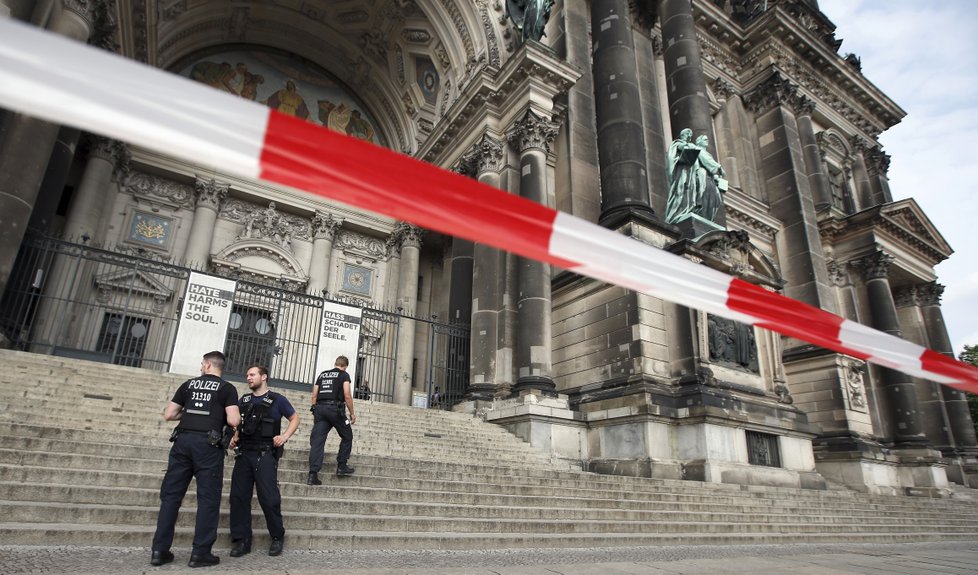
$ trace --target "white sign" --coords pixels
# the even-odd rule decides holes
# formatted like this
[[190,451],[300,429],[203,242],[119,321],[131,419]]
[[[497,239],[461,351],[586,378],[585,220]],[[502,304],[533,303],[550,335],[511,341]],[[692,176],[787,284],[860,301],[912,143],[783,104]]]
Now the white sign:
[[169,369],[170,373],[187,374],[199,374],[200,364],[203,355],[214,350],[223,351],[237,283],[232,280],[191,272],[183,302]]
[[324,301],[316,366],[315,378],[323,371],[333,368],[337,357],[343,355],[347,357],[350,363],[346,370],[351,378],[351,382],[356,381],[355,377],[362,313],[362,308],[337,303]]

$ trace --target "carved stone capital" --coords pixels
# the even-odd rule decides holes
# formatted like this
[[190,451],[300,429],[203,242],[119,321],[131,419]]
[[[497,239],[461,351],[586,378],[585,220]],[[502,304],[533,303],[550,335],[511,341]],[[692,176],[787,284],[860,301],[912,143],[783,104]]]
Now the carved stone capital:
[[895,304],[897,308],[916,306],[920,304],[919,295],[917,289],[912,286],[905,286],[894,290],[893,295]]
[[656,58],[662,58],[664,55],[664,47],[663,42],[661,36],[657,34],[653,34],[651,38],[653,53]]
[[745,102],[748,109],[756,114],[764,113],[778,106],[785,106],[800,115],[811,114],[814,109],[814,103],[808,98],[802,94],[798,87],[779,72],[776,72],[760,84],[746,97]]
[[724,101],[736,93],[734,86],[721,76],[718,76],[713,83],[713,90],[718,100]]
[[502,171],[504,158],[504,142],[485,134],[464,156],[465,161],[472,167],[476,176],[489,172],[494,173],[498,173]]
[[313,235],[314,239],[325,239],[331,241],[335,238],[335,236],[343,221],[342,218],[334,218],[331,213],[320,211],[316,211],[312,221]]
[[919,301],[921,306],[940,306],[942,296],[946,287],[935,282],[928,283],[916,286]]
[[880,146],[868,149],[864,154],[865,161],[868,173],[874,177],[878,176],[887,177],[890,165],[890,156],[884,152]]
[[131,153],[127,144],[120,141],[92,134],[86,134],[82,142],[82,149],[89,159],[100,159],[113,165],[113,180],[124,181],[130,174]]
[[838,262],[830,261],[827,265],[827,270],[830,282],[834,285],[841,287],[849,284],[849,278],[848,273],[844,265],[840,265]]
[[541,117],[532,111],[528,109],[521,119],[517,120],[507,133],[507,138],[516,148],[521,153],[533,149],[538,149],[549,155],[550,145],[558,133],[558,126],[555,122]]
[[852,263],[856,266],[861,269],[867,279],[887,279],[887,277],[890,266],[895,259],[895,257],[878,250],[878,252]]
[[420,249],[424,232],[422,228],[406,222],[398,222],[388,238],[386,244],[388,249],[388,253],[400,253],[404,247],[414,247]]
[[229,184],[218,182],[212,179],[208,179],[197,177],[195,184],[195,204],[197,208],[206,207],[219,213],[221,205],[227,198],[228,194]]

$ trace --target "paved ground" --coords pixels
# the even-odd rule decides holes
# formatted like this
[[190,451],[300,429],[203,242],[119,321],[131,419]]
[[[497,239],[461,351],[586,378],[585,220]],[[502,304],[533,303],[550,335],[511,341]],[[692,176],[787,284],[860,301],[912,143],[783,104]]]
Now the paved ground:
[[677,547],[477,551],[339,551],[331,552],[287,551],[282,557],[272,558],[257,549],[248,556],[235,559],[228,557],[226,548],[217,550],[222,560],[220,565],[204,569],[187,569],[188,549],[175,549],[176,562],[155,569],[148,564],[148,549],[123,548],[0,546],[0,574],[46,573],[83,573],[102,574],[157,573],[164,574],[233,571],[252,573],[375,575],[736,575],[933,575],[937,574],[972,575],[978,573],[978,541],[962,542],[886,545],[691,546]]

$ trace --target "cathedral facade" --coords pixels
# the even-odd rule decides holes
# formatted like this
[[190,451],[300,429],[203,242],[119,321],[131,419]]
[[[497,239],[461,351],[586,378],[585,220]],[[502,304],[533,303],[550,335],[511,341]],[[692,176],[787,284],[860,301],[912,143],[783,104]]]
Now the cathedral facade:
[[[188,269],[252,286],[234,296],[226,349],[231,360],[251,342],[270,352],[256,356],[297,384],[312,381],[320,301],[377,311],[378,324],[361,330],[358,353],[376,400],[443,405],[479,415],[594,472],[704,481],[823,489],[834,483],[873,493],[947,494],[950,482],[978,488],[978,439],[962,392],[767,331],[299,192],[225,174],[153,151],[2,110],[0,120],[0,290],[4,292],[3,343],[41,353],[72,353],[110,361],[128,349],[132,366],[166,369]],[[943,321],[935,266],[953,252],[913,199],[893,201],[879,135],[902,118],[905,112],[862,75],[858,56],[841,53],[832,22],[811,0],[275,0],[0,0],[0,13],[227,93],[459,173],[817,307],[950,355],[953,351]]]

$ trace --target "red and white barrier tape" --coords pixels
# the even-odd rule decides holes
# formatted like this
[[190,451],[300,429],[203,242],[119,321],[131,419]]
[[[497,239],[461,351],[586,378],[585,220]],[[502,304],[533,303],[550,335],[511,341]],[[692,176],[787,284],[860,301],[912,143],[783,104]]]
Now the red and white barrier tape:
[[978,369],[931,350],[780,295],[590,223],[392,151],[329,130],[185,79],[9,20],[0,20],[0,106],[58,123],[67,124],[144,147],[230,174],[290,186],[310,193],[409,222],[425,228],[489,245],[693,308],[768,329],[900,371],[978,394]]

